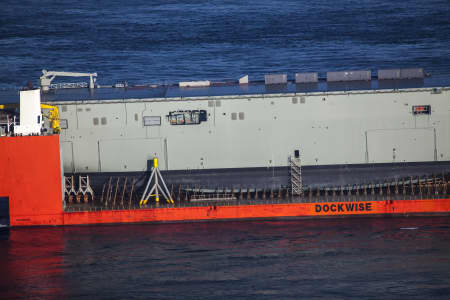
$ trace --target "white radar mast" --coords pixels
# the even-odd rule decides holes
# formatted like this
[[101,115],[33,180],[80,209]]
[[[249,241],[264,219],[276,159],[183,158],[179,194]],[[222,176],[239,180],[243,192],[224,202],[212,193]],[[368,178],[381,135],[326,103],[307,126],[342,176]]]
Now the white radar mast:
[[68,72],[48,71],[44,69],[45,70],[42,70],[43,75],[40,78],[40,84],[43,91],[48,91],[51,83],[53,79],[57,76],[74,77],[89,77],[90,79],[89,84],[89,88],[93,90],[95,82],[96,81],[97,73],[86,73]]

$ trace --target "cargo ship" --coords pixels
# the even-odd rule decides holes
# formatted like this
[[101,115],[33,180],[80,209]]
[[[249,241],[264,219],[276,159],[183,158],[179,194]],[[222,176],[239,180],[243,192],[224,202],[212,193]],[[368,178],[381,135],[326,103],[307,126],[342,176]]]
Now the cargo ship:
[[[10,224],[14,226],[37,225],[59,225],[128,222],[151,222],[244,219],[429,214],[449,214],[448,175],[450,168],[450,100],[448,86],[432,84],[422,69],[378,70],[376,76],[369,71],[328,72],[324,78],[317,73],[297,73],[292,81],[284,74],[268,74],[263,81],[249,82],[247,75],[235,81],[196,81],[165,85],[128,86],[127,82],[104,87],[96,84],[96,73],[43,72],[40,88],[19,92],[22,97],[1,103],[3,123],[0,127],[0,158],[2,162],[0,196],[8,201]],[[56,76],[89,76],[90,82],[85,84],[50,84]]]

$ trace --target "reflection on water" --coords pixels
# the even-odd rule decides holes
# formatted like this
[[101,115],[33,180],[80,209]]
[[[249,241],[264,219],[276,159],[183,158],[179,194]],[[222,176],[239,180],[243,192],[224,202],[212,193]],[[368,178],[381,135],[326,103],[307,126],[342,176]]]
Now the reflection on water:
[[[447,218],[355,219],[239,222],[146,225],[91,226],[58,228],[2,229],[0,241],[2,273],[0,297],[52,298],[69,297],[123,298],[127,297],[172,298],[262,297],[272,299],[292,297],[381,297],[387,294],[397,297],[444,297],[449,292],[450,280],[450,222]],[[404,228],[418,228],[412,231]]]
[[2,273],[0,286],[0,290],[8,297],[17,297],[32,298],[41,297],[46,298],[50,296],[64,295],[64,288],[62,258],[64,252],[63,231],[57,228],[35,229],[12,229],[6,228],[0,232],[0,241]]

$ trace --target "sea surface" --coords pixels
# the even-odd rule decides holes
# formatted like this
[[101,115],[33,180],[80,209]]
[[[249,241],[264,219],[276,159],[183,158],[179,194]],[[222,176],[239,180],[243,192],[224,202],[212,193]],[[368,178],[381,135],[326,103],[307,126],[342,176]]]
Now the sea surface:
[[450,218],[386,218],[318,220],[225,222],[216,222],[181,224],[95,226],[15,229],[0,228],[0,298],[57,299],[73,298],[100,299],[341,299],[349,298],[362,299],[447,299],[450,292]]
[[[0,299],[63,299],[67,298],[104,299],[313,299],[381,299],[448,299],[450,292],[450,218],[404,218],[315,220],[99,226],[15,229],[0,224]],[[98,72],[98,82],[104,85],[126,80],[130,84],[165,83],[192,80],[212,80],[235,79],[248,73],[251,80],[261,80],[264,74],[282,72],[292,77],[295,72],[320,72],[347,70],[422,67],[433,76],[450,77],[450,0],[407,1],[367,0],[316,1],[296,0],[211,0],[181,1],[167,0],[49,1],[3,0],[0,4],[0,90],[16,90],[31,80],[36,85],[42,69],[62,71]]]
[[[403,1],[381,0],[314,0],[263,0],[253,1],[231,0],[192,0],[188,1],[166,0],[107,0],[89,1],[69,0],[55,1],[45,0],[33,1],[2,0],[0,4],[0,88],[16,88],[25,85],[30,80],[36,85],[42,69],[84,72],[98,72],[98,82],[103,85],[127,80],[129,84],[164,83],[192,80],[211,80],[236,79],[248,73],[251,80],[263,79],[264,73],[287,72],[292,79],[294,72],[320,72],[346,70],[421,67],[435,76],[450,76],[450,2],[446,0],[409,0]],[[76,78],[56,78],[63,81],[74,82]]]

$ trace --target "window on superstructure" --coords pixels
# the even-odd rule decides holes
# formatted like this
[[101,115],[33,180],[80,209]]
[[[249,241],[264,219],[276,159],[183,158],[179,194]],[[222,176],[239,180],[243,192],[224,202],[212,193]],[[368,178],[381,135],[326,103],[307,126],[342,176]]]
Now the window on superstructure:
[[175,111],[171,112],[166,116],[168,120],[171,125],[196,125],[201,123],[202,122],[207,121],[207,114],[206,110],[188,110],[184,111]]
[[144,126],[160,126],[161,124],[161,117],[159,116],[143,116],[143,122]]

